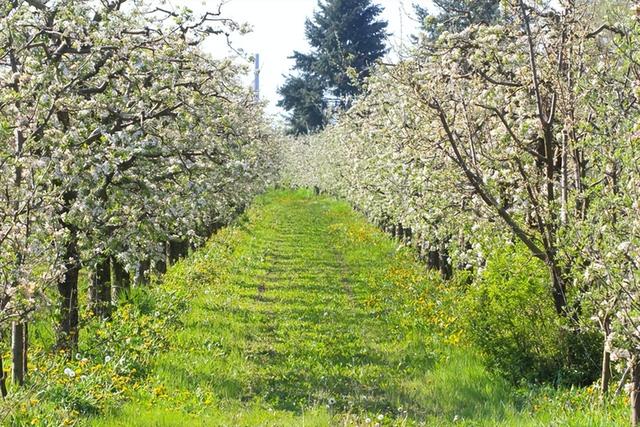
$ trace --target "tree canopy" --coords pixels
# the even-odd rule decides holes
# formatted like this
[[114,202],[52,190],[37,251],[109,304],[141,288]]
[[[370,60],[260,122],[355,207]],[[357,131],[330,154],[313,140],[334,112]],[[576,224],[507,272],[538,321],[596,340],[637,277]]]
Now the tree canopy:
[[[373,222],[415,245],[429,266],[449,277],[453,268],[477,278],[472,287],[478,289],[493,248],[516,248],[548,270],[539,303],[555,316],[540,324],[557,325],[562,343],[562,368],[571,373],[566,378],[578,384],[589,384],[601,372],[599,386],[604,399],[614,371],[623,385],[629,372],[633,425],[640,425],[640,224],[640,171],[638,167],[640,62],[637,56],[639,9],[617,2],[559,2],[563,8],[545,2],[505,1],[491,9],[491,2],[434,1],[452,8],[434,17],[432,27],[427,15],[427,37],[399,64],[377,67],[367,83],[367,96],[361,96],[334,127],[285,147],[282,176],[297,187],[312,187],[350,202]],[[489,354],[497,354],[494,338],[510,327],[500,324],[482,331],[478,343]],[[478,307],[513,303],[502,286],[482,294]],[[473,14],[454,9],[454,4],[487,12],[486,19],[500,19],[499,25],[483,25],[480,13],[475,24],[457,31]],[[603,362],[599,373],[593,362],[597,358],[590,344],[599,344]],[[545,379],[545,370],[539,370],[531,378]],[[528,327],[536,331],[534,316],[530,316]],[[497,358],[503,369],[512,368]]]
[[368,0],[328,0],[319,4],[319,9],[305,24],[305,35],[311,47],[311,53],[294,52],[295,64],[293,70],[278,93],[283,97],[277,105],[290,112],[289,120],[290,132],[296,134],[313,132],[323,128],[328,121],[328,111],[331,106],[344,109],[349,106],[353,97],[359,93],[362,81],[369,75],[371,65],[388,51],[385,45],[387,22],[377,19],[384,9]]
[[430,13],[428,9],[414,2],[414,9],[419,20],[428,39],[433,40],[437,38],[445,31],[456,33],[461,31],[473,24],[483,24],[488,25],[496,22],[500,15],[500,0],[432,0],[438,10],[438,14]]

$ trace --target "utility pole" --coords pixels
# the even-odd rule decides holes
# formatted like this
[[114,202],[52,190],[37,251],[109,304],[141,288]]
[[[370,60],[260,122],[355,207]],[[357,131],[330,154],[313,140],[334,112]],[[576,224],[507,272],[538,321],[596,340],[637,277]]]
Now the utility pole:
[[259,53],[256,53],[254,63],[255,67],[254,74],[254,95],[257,103],[260,99],[260,57]]

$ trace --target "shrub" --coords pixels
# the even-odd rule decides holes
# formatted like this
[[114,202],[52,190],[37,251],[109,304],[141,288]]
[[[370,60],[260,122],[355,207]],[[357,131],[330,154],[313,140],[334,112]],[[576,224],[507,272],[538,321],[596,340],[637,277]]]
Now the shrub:
[[538,382],[552,380],[557,380],[565,359],[565,332],[551,302],[549,279],[547,269],[539,260],[532,258],[526,249],[517,244],[492,251],[489,255],[484,269],[473,284],[469,285],[461,307],[460,317],[468,337],[483,353],[489,366],[498,371],[512,381]]

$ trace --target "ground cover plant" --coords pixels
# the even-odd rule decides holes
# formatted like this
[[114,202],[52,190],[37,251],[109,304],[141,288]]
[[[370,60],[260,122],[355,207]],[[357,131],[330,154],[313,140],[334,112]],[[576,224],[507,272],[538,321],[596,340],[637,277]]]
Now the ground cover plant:
[[[486,318],[468,324],[491,361],[491,365],[516,382],[524,379],[545,384],[586,386],[597,381],[603,400],[625,383],[631,394],[631,421],[637,425],[640,418],[640,365],[638,355],[638,162],[638,103],[637,10],[630,2],[604,1],[529,2],[519,1],[473,3],[490,11],[491,18],[477,24],[463,18],[469,2],[442,2],[444,19],[450,11],[461,19],[442,23],[431,15],[424,24],[433,31],[423,35],[412,52],[396,64],[380,64],[366,84],[366,90],[349,111],[339,116],[328,129],[305,139],[285,140],[284,180],[292,185],[315,189],[347,200],[376,224],[419,250],[421,259],[445,278],[468,283],[464,297],[480,299],[470,306],[485,310]],[[543,303],[531,316],[522,316],[516,305],[531,298]],[[534,331],[542,326],[548,334],[542,353]],[[535,265],[545,267],[530,278],[520,269]]]
[[[318,125],[303,125],[289,137],[265,115],[263,102],[241,82],[247,67],[235,59],[215,59],[204,50],[206,41],[249,30],[224,16],[222,5],[205,13],[144,0],[8,0],[0,3],[0,422],[7,425],[593,425],[623,425],[640,425],[640,222],[638,150],[640,118],[639,4],[630,0],[489,1],[437,0],[435,10],[414,5],[422,31],[396,61],[380,63],[386,31],[380,8],[372,0],[324,0],[307,29],[314,48],[311,55],[295,54],[304,78],[293,79],[299,107],[319,118]],[[346,22],[360,22],[374,34],[370,55],[364,52]]]
[[[150,3],[127,1],[33,1],[4,1],[0,6],[0,161],[0,331],[5,338],[11,336],[11,368],[13,382],[21,386],[29,369],[29,326],[44,320],[55,327],[55,351],[63,351],[68,358],[77,353],[82,329],[81,317],[109,318],[122,295],[126,294],[132,283],[144,284],[194,247],[244,209],[248,201],[277,180],[277,157],[273,135],[254,96],[239,80],[245,68],[229,60],[214,59],[199,48],[207,37],[245,30],[216,10],[199,15],[187,8],[171,10]],[[80,277],[86,277],[87,299],[80,297]],[[7,396],[5,375],[1,376],[0,394]]]
[[34,386],[12,402],[30,402],[6,419],[15,425],[65,425],[125,426],[234,425],[503,425],[617,425],[626,419],[624,398],[602,405],[594,388],[582,389],[516,386],[486,368],[481,352],[469,343],[456,318],[461,302],[454,290],[416,261],[415,252],[401,245],[370,224],[345,203],[303,191],[277,191],[260,198],[241,221],[217,234],[202,250],[171,268],[160,286],[140,292],[101,329],[114,339],[82,351],[80,359],[52,362],[48,357],[36,356],[34,366],[46,361],[48,368],[30,378]]

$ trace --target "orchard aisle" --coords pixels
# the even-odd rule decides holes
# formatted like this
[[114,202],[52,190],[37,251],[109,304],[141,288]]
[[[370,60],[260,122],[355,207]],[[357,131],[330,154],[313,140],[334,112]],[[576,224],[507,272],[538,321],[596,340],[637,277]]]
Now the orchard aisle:
[[424,297],[434,285],[407,250],[398,250],[397,245],[362,219],[345,204],[299,192],[274,192],[259,199],[242,223],[223,231],[204,249],[169,273],[167,281],[191,290],[193,297],[182,328],[172,334],[173,348],[156,360],[149,384],[141,389],[130,403],[109,418],[95,421],[93,425],[103,426],[292,425],[414,425],[422,422],[442,424],[464,419],[491,426],[517,412],[507,385],[487,374],[474,357],[444,345],[428,319]]

